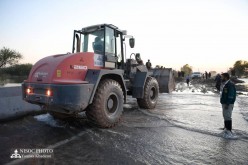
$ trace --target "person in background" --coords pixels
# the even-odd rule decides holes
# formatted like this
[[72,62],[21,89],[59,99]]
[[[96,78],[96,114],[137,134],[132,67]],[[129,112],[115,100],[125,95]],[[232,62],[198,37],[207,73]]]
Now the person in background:
[[150,63],[150,59],[149,58],[147,63],[146,61],[146,66],[148,70],[150,70],[152,66],[151,61]]
[[178,71],[178,77],[181,77],[181,73],[182,72]]
[[221,75],[219,74],[217,74],[215,78],[216,85],[215,86],[218,91],[220,91],[221,81]]
[[224,73],[220,75],[223,83],[224,84],[222,89],[221,90],[220,98],[220,102],[222,105],[222,109],[224,120],[224,129],[225,131],[223,137],[226,138],[231,138],[233,137],[232,128],[232,113],[234,105],[236,98],[236,89],[234,83],[230,81],[230,76],[228,73]]
[[205,73],[205,78],[208,79],[208,74],[206,70]]
[[141,58],[140,53],[136,53],[135,58],[138,64],[140,65],[144,65],[143,60]]
[[185,73],[184,71],[181,71],[181,76],[184,77]]
[[187,74],[186,79],[187,86],[189,86],[190,79],[190,75],[188,75]]
[[210,80],[211,76],[211,72],[209,72],[208,77]]

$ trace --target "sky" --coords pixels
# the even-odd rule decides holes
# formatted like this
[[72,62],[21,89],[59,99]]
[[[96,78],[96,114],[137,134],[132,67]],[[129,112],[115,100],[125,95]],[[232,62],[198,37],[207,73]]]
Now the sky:
[[73,30],[78,30],[84,27],[97,24],[106,23],[112,24],[123,30],[127,30],[128,34],[133,35],[135,39],[135,48],[127,50],[127,56],[132,53],[140,53],[144,62],[150,59],[153,66],[160,65],[178,70],[185,64],[191,65],[194,71],[211,71],[224,72],[238,60],[244,60],[248,61],[248,0],[141,0],[0,0],[0,48],[7,47],[15,50],[23,54],[24,58],[20,63],[35,63],[40,59],[49,55],[71,52],[73,35]]

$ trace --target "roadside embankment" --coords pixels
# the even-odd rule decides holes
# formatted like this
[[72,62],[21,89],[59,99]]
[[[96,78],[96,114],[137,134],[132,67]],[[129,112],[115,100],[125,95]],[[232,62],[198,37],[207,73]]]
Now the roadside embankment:
[[21,117],[28,114],[33,114],[40,113],[42,112],[40,106],[34,105],[26,102],[22,100],[22,94],[21,87],[19,86],[15,87],[6,87],[0,88],[0,121],[6,121],[20,117]]

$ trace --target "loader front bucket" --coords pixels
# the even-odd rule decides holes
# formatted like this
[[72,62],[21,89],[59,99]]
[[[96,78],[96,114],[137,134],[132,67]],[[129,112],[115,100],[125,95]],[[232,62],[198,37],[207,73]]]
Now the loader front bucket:
[[160,93],[171,93],[174,89],[175,91],[175,82],[172,69],[170,68],[165,68],[161,69],[153,69],[149,70],[153,73],[152,76],[156,78],[158,82],[159,86],[159,89]]

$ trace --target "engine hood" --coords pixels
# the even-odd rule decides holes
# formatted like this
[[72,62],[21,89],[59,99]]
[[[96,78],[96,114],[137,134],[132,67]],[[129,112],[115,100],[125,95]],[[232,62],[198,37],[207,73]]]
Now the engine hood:
[[88,69],[100,69],[103,67],[100,65],[96,65],[96,62],[94,61],[96,54],[92,53],[75,53],[73,54],[59,54],[46,57],[40,60],[35,64],[31,70],[28,78],[25,82],[36,83],[48,83],[46,84],[55,83],[59,84],[76,83],[88,83],[84,81]]

